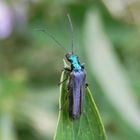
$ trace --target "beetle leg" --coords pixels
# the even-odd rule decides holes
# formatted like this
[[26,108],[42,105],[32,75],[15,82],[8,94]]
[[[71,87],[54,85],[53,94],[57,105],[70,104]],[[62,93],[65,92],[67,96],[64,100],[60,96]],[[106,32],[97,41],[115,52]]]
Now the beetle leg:
[[81,63],[81,67],[84,69],[85,68],[85,64],[83,63],[82,65]]
[[85,88],[86,88],[90,85],[88,83],[85,83]]
[[64,67],[64,71],[65,69],[66,71],[71,72],[71,69],[68,67]]
[[65,71],[66,69],[67,75],[66,73],[66,77],[62,82],[61,80],[58,84],[58,86],[65,82],[68,78],[69,75],[71,71],[72,70],[64,68]]

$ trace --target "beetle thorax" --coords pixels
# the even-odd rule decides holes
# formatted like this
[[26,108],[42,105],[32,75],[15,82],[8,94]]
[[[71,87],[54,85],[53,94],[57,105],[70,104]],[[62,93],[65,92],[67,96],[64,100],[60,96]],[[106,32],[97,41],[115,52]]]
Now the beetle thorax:
[[66,54],[67,61],[68,60],[71,64],[71,66],[73,70],[77,71],[81,70],[81,65],[80,64],[77,56],[73,54]]

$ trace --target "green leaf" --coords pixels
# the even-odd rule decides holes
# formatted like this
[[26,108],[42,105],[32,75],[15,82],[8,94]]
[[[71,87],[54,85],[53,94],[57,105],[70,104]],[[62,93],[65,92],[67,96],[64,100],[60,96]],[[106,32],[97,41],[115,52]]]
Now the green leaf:
[[[66,86],[66,82],[64,82],[60,87],[60,98],[59,103],[60,109],[62,106],[62,108],[59,112],[59,114],[57,128],[54,138],[54,140],[106,140],[105,130],[104,129],[101,119],[99,115],[98,110],[92,96],[90,91],[88,87],[86,90],[84,108],[84,110],[81,116],[78,120],[72,120],[69,118],[68,107],[68,103],[66,99],[67,93]],[[66,77],[66,73],[64,72],[63,72],[61,77],[61,81],[63,81]]]

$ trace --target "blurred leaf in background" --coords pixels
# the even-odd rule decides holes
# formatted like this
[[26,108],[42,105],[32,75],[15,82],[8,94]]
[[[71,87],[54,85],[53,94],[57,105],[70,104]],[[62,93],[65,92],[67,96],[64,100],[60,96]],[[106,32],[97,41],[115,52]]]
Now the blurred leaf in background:
[[39,0],[10,0],[1,0],[0,3],[0,84],[0,140],[32,140],[44,140],[53,138],[58,112],[58,103],[59,89],[57,85],[63,65],[62,61],[63,57],[66,52],[61,48],[57,46],[53,40],[44,34],[34,30],[39,27],[47,29],[50,32],[64,45],[69,52],[70,48],[70,43],[71,37],[69,29],[69,25],[66,17],[66,13],[70,13],[73,22],[74,30],[74,51],[80,58],[81,62],[84,62],[88,73],[87,78],[94,97],[102,117],[107,133],[109,139],[112,140],[139,140],[139,120],[133,117],[139,118],[140,94],[140,77],[139,73],[140,69],[140,54],[140,39],[140,18],[139,14],[140,4],[140,0],[115,0],[113,1],[109,0],[97,1],[99,0],[90,1],[76,0],[78,1],[70,0],[49,1]]

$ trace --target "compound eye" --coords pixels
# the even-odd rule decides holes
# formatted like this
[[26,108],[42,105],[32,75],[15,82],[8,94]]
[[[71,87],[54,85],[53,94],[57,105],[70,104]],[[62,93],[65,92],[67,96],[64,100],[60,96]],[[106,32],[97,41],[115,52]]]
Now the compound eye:
[[70,53],[68,53],[64,56],[68,58],[70,55]]
[[73,55],[71,53],[67,53],[65,56],[68,61],[72,61],[71,60],[70,56]]

